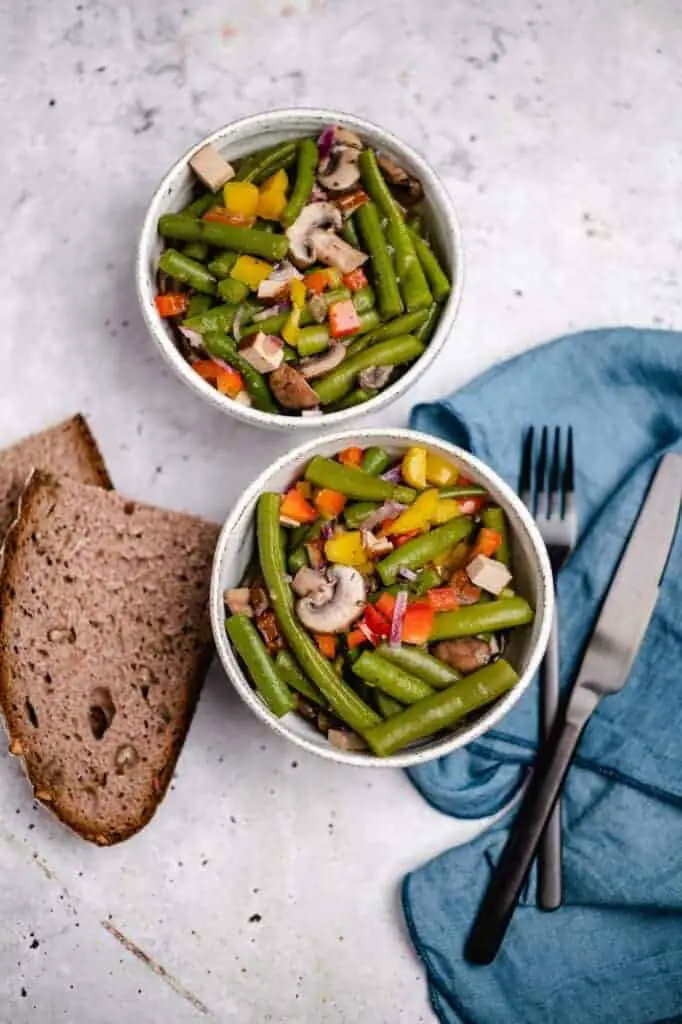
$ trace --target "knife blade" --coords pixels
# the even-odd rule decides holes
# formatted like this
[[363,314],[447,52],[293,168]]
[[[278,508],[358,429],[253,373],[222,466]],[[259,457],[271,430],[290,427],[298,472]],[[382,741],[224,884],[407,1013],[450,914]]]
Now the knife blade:
[[541,748],[523,800],[487,889],[465,946],[465,957],[474,964],[489,964],[497,955],[512,917],[521,890],[528,876],[542,833],[559,794],[580,738],[590,716],[602,698],[617,692],[625,685],[655,607],[662,578],[675,535],[682,499],[682,454],[668,452],[660,463],[609,588],[570,695],[565,715],[561,717],[547,743]]

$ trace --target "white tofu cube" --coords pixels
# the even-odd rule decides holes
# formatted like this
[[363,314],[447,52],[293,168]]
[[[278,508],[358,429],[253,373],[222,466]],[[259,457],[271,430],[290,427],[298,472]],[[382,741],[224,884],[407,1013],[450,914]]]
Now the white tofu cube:
[[255,336],[250,338],[239,349],[240,355],[245,359],[260,373],[269,373],[279,368],[283,361],[284,354],[282,341],[277,337],[266,334],[260,330]]
[[210,189],[215,192],[234,176],[235,172],[232,166],[210,143],[196,153],[189,162],[191,167],[199,179]]
[[466,571],[472,583],[482,589],[494,595],[499,595],[508,584],[512,578],[511,574],[505,565],[484,555],[479,555],[466,566]]

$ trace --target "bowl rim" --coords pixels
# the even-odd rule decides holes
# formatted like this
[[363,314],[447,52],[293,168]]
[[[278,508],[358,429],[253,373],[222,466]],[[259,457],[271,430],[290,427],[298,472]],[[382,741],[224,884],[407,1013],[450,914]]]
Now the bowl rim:
[[[453,325],[460,305],[464,280],[464,254],[461,227],[449,192],[429,162],[407,143],[376,123],[353,114],[329,108],[307,107],[289,107],[254,114],[223,125],[191,146],[167,171],[154,191],[146,211],[138,239],[135,262],[136,293],[146,328],[165,361],[186,386],[227,415],[265,429],[307,431],[322,426],[332,428],[380,410],[405,393],[433,363],[445,344]],[[245,139],[251,129],[254,136],[272,127],[284,127],[302,118],[309,118],[324,123],[340,122],[358,131],[378,134],[385,143],[406,156],[417,168],[422,180],[428,183],[432,205],[437,206],[453,245],[454,285],[442,309],[439,321],[425,352],[390,386],[362,405],[317,416],[299,417],[265,412],[236,402],[223,395],[192,371],[172,340],[167,337],[154,306],[152,293],[148,285],[146,270],[149,252],[157,236],[158,217],[164,210],[168,191],[193,155],[206,145],[224,140],[232,135]]]
[[226,676],[245,703],[273,730],[309,752],[335,762],[370,768],[405,768],[435,760],[471,743],[501,720],[522,696],[534,678],[548,643],[554,611],[554,588],[552,572],[546,548],[530,512],[509,485],[493,470],[474,455],[440,438],[415,430],[400,428],[375,428],[361,431],[369,444],[374,438],[390,436],[398,445],[427,444],[440,449],[493,483],[495,488],[521,523],[530,541],[536,561],[539,595],[535,614],[541,616],[537,639],[519,683],[477,720],[470,728],[455,736],[435,742],[433,746],[384,757],[340,750],[329,743],[325,748],[292,731],[264,705],[246,678],[228,640],[224,627],[223,589],[221,582],[228,540],[242,521],[250,504],[266,487],[269,478],[281,470],[294,469],[297,464],[301,465],[321,447],[357,439],[357,430],[345,429],[307,441],[281,456],[260,473],[239,498],[226,519],[217,541],[211,575],[210,594],[210,617],[216,648]]

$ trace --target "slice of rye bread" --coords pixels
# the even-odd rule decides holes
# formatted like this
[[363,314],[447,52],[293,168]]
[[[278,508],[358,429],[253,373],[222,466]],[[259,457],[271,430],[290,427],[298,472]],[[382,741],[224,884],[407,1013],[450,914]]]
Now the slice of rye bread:
[[22,495],[18,516],[8,535],[0,575],[0,703],[11,740],[10,751],[21,757],[37,798],[83,838],[105,846],[126,839],[148,823],[165,793],[191,720],[212,651],[208,610],[209,576],[219,527],[194,517],[135,503],[115,493],[35,471]]
[[15,516],[18,499],[33,468],[46,470],[59,477],[65,477],[109,489],[113,486],[96,443],[84,418],[79,414],[70,419],[40,433],[29,437],[7,449],[0,451],[0,544]]

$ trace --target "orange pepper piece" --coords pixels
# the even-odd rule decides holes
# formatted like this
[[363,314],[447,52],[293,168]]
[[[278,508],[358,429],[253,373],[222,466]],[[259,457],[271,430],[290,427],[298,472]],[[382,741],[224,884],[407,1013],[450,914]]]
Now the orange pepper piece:
[[374,607],[390,621],[392,618],[395,606],[396,600],[394,596],[387,592],[383,592],[375,603]]
[[346,496],[337,491],[327,488],[320,490],[314,499],[315,506],[320,514],[329,519],[337,518],[345,506],[347,500]]
[[408,606],[403,619],[401,638],[404,643],[419,645],[427,643],[433,627],[434,617],[434,610],[429,603],[420,601]]
[[280,507],[280,516],[293,520],[300,523],[311,522],[317,518],[317,512],[294,486],[293,487],[283,496]]
[[347,644],[349,649],[351,650],[359,646],[364,643],[368,643],[368,640],[363,631],[359,629],[355,629],[347,634]]
[[342,338],[356,333],[360,326],[360,320],[352,300],[348,299],[337,302],[331,304],[328,311],[329,329],[330,335],[334,338]]
[[315,634],[315,639],[321,653],[331,661],[336,655],[337,640],[333,634]]
[[192,363],[192,368],[204,379],[210,382],[214,382],[216,387],[221,393],[234,398],[241,392],[245,390],[245,384],[241,375],[236,370],[222,366],[211,360],[197,360]]
[[436,611],[449,611],[459,607],[459,602],[453,589],[449,587],[440,587],[428,590],[427,597],[432,608]]
[[359,267],[343,276],[343,284],[352,291],[357,291],[367,286],[368,282],[367,278],[362,268]]
[[252,215],[247,215],[227,210],[225,207],[216,206],[212,208],[204,215],[202,219],[207,222],[223,223],[236,226],[251,227],[256,223],[256,217]]
[[168,293],[157,295],[155,299],[156,309],[160,316],[165,318],[180,315],[186,312],[189,304],[189,295],[185,293]]
[[361,447],[351,447],[340,451],[337,457],[339,462],[344,465],[353,466],[360,466],[362,462],[364,451]]
[[502,542],[502,537],[499,532],[491,528],[483,527],[479,532],[475,543],[470,552],[470,561],[481,554],[490,557],[494,555]]

